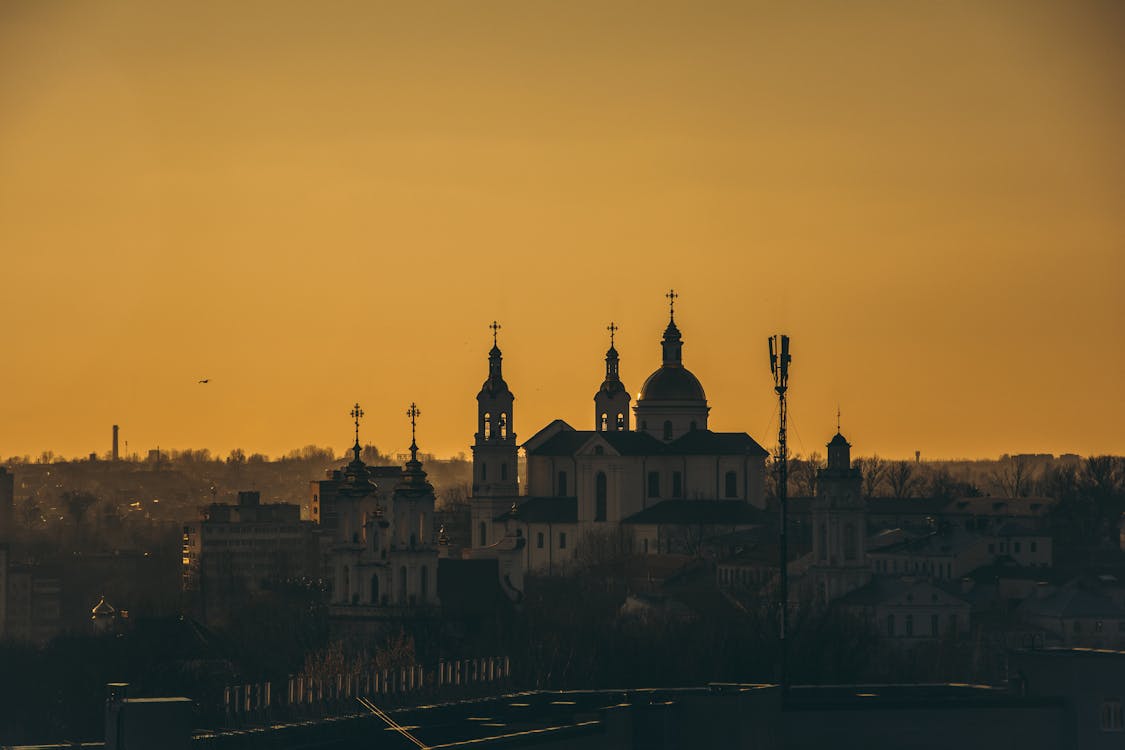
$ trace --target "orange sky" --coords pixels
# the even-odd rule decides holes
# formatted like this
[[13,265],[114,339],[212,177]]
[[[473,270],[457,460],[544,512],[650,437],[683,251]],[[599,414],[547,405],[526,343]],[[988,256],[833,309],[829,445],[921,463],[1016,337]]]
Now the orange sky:
[[837,403],[856,451],[899,457],[993,456],[1006,452],[1125,452],[1125,4],[1013,1],[753,3],[577,2],[54,2],[9,0],[0,6],[0,305],[4,351],[0,367],[0,455],[105,451],[115,421],[133,452],[156,446],[279,453],[311,442],[345,449],[352,433],[347,410],[358,399],[368,414],[363,436],[387,450],[409,442],[408,403],[420,403],[422,448],[444,455],[468,449],[493,318],[501,320],[506,377],[517,397],[515,430],[524,439],[556,416],[589,429],[610,319],[618,322],[623,379],[634,394],[658,362],[667,288],[676,286],[686,362],[708,390],[714,430],[743,430],[771,446],[773,400],[764,339],[777,331],[793,336],[792,447],[820,451],[834,430]]

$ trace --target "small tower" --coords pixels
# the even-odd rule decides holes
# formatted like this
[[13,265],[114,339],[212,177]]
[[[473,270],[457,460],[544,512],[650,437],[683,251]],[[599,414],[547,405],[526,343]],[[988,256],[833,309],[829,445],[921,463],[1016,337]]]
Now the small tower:
[[498,332],[501,326],[495,320],[491,325],[494,343],[489,353],[489,375],[477,396],[478,408],[478,427],[473,448],[472,512],[473,516],[473,548],[482,547],[493,543],[492,521],[509,508],[518,496],[518,447],[513,427],[514,396],[502,376],[502,353],[498,346]]
[[612,321],[606,329],[610,332],[611,344],[606,354],[606,371],[605,378],[594,398],[595,406],[595,430],[600,432],[629,430],[630,395],[620,379],[619,370],[619,356],[614,343],[615,334],[618,328]]
[[812,504],[813,526],[813,564],[809,571],[815,586],[816,604],[821,606],[867,584],[872,576],[866,557],[865,541],[867,536],[866,507],[862,492],[862,477],[860,469],[850,466],[850,445],[841,433],[837,433],[827,445],[828,456],[827,467],[819,472],[817,479],[817,492]]
[[434,488],[430,483],[419,459],[416,438],[417,417],[422,414],[413,402],[405,414],[411,419],[412,441],[410,447],[411,458],[405,465],[402,478],[394,489],[392,507],[391,533],[392,537],[389,570],[383,588],[389,593],[394,587],[394,601],[411,606],[430,606],[438,604],[436,582],[438,550],[434,543],[433,521],[435,504]]

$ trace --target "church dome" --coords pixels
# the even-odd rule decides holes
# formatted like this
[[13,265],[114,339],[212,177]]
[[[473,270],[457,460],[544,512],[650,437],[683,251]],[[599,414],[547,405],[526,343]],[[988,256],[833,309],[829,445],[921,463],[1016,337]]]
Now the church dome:
[[665,365],[654,372],[644,383],[640,398],[647,401],[705,401],[706,397],[702,386],[697,378],[688,370],[681,366]]

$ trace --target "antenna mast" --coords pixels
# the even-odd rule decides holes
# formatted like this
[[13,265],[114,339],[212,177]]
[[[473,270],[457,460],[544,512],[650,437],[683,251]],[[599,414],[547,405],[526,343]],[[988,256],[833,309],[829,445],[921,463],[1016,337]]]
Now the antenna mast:
[[780,680],[783,691],[788,691],[788,664],[787,620],[788,608],[787,492],[787,402],[786,397],[789,365],[791,360],[789,352],[789,337],[785,335],[776,335],[768,338],[771,370],[779,403],[779,423],[777,460],[779,464],[778,479],[778,497],[780,514],[779,543],[780,582],[778,597],[780,652]]

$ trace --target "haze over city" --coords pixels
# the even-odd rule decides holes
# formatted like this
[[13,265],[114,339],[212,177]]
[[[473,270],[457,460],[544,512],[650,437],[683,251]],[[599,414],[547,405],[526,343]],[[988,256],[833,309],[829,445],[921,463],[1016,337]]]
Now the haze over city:
[[668,287],[677,288],[685,360],[706,382],[717,428],[744,428],[766,441],[773,405],[764,338],[779,331],[794,337],[792,407],[797,451],[820,448],[839,408],[859,451],[897,457],[971,457],[1023,452],[1123,453],[1124,394],[1125,146],[1120,136],[1125,104],[1124,9],[1117,3],[1027,3],[963,2],[920,7],[870,2],[797,6],[731,2],[688,8],[671,3],[459,4],[197,4],[8,2],[0,17],[0,243],[4,258],[5,363],[0,380],[0,455],[104,453],[115,422],[134,452],[161,446],[280,453],[311,443],[347,448],[349,404],[362,400],[369,415],[369,441],[401,450],[408,442],[402,411],[413,400],[425,408],[420,437],[426,450],[449,456],[468,449],[492,319],[499,320],[508,377],[520,405],[516,434],[528,436],[555,416],[584,424],[614,320],[626,386],[635,393],[657,362]]

